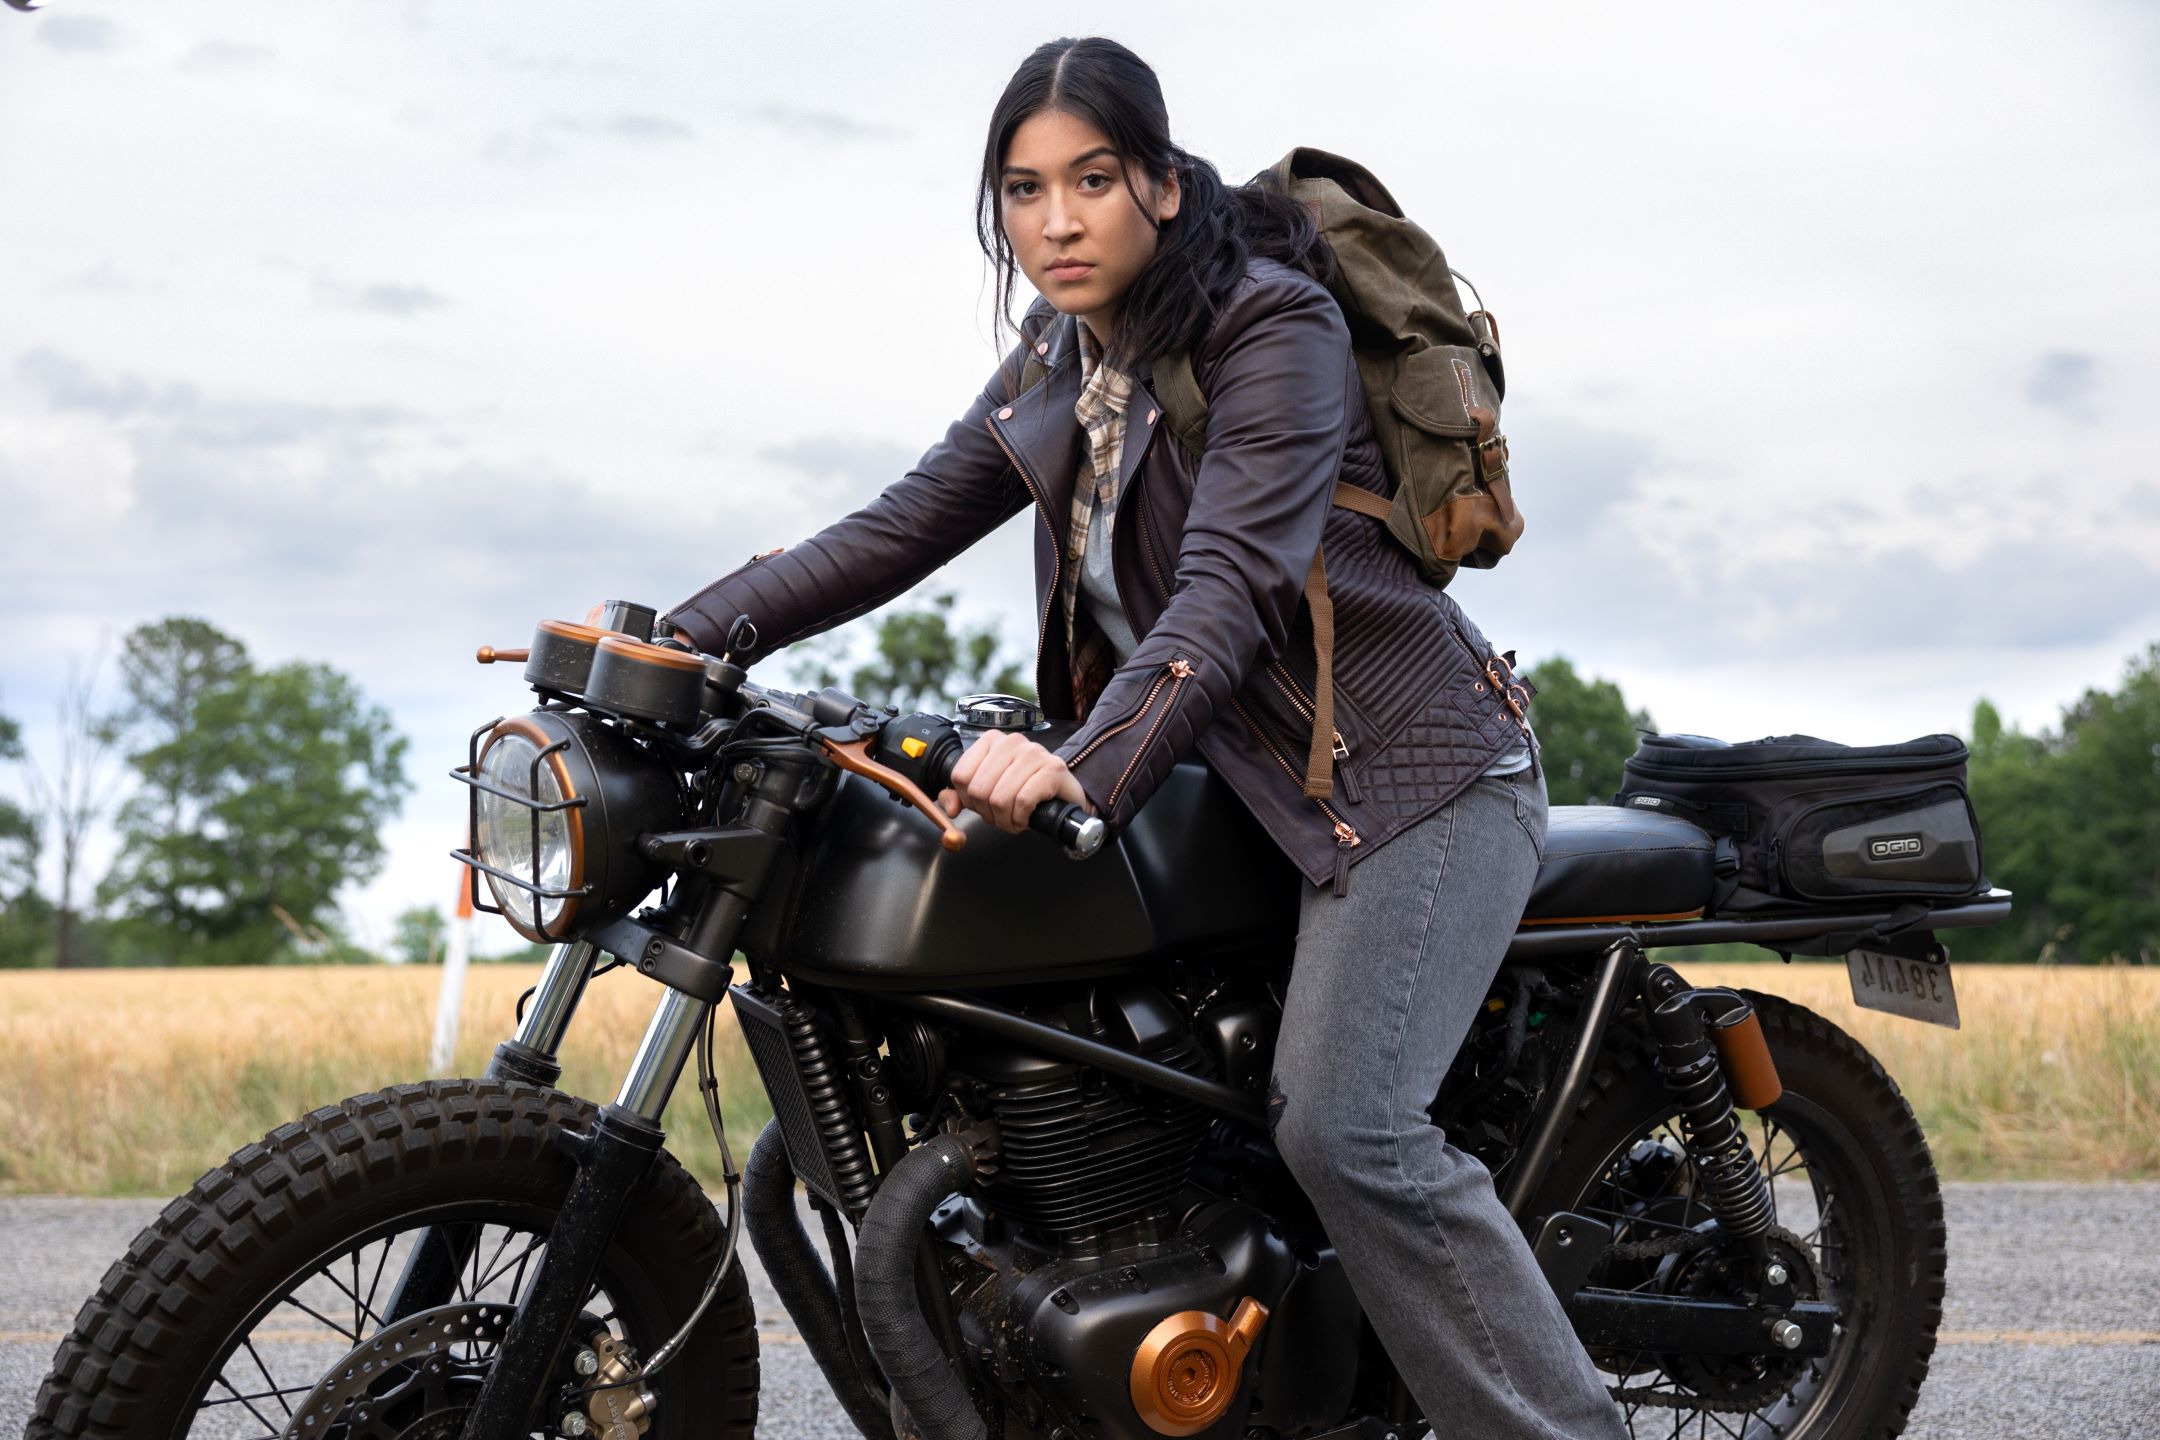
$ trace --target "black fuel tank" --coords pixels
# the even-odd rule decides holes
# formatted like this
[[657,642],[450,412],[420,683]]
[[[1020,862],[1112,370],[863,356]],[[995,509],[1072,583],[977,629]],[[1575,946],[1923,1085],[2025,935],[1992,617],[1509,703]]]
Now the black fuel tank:
[[[933,824],[868,782],[850,775],[810,825],[786,900],[767,900],[749,918],[740,943],[745,954],[791,973],[842,985],[887,988],[971,988],[1130,969],[1156,957],[1247,949],[1257,958],[1287,956],[1294,942],[1300,877],[1227,786],[1197,759],[1179,764],[1123,833],[1090,859],[1075,862],[1034,832],[1010,837],[971,813],[960,818],[969,843],[960,853],[944,852]],[[1036,738],[1055,748],[1071,727],[1035,731]]]

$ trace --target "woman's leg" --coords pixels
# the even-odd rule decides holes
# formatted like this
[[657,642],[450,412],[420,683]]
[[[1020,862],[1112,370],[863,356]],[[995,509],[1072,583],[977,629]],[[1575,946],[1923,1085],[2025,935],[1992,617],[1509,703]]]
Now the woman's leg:
[[1426,1112],[1501,962],[1535,879],[1546,809],[1541,770],[1476,780],[1459,798],[1355,867],[1349,896],[1307,890],[1270,1097],[1271,1130],[1279,1150],[1318,1211],[1372,1324],[1437,1433],[1486,1440],[1613,1440],[1626,1434],[1622,1420],[1481,1162],[1450,1144]]

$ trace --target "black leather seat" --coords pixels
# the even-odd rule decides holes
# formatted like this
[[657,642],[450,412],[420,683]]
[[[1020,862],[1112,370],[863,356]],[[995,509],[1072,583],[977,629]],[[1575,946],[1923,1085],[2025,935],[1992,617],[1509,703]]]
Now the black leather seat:
[[1641,919],[1677,919],[1701,913],[1711,896],[1714,878],[1714,841],[1704,830],[1675,816],[1609,806],[1556,806],[1551,808],[1546,853],[1525,912],[1525,921]]

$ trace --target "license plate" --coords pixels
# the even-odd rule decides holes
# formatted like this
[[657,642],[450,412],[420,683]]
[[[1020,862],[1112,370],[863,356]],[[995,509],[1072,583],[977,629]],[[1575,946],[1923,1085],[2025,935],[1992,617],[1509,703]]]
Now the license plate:
[[1853,999],[1858,1006],[1955,1029],[1961,1026],[1949,964],[1857,949],[1846,956]]

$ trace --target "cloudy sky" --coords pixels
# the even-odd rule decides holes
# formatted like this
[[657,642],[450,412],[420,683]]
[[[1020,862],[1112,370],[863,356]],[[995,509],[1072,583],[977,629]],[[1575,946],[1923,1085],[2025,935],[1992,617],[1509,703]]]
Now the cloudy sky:
[[[447,893],[463,802],[445,777],[471,725],[521,703],[514,675],[470,664],[476,643],[521,644],[533,620],[620,595],[665,606],[754,551],[792,542],[877,493],[938,435],[996,362],[970,208],[983,124],[1014,63],[1059,25],[994,6],[53,1],[36,16],[0,10],[0,567],[15,622],[0,628],[0,703],[42,745],[65,668],[162,614],[199,614],[243,637],[262,661],[319,658],[352,673],[412,738],[416,779],[383,877],[348,899],[358,933],[380,940],[397,908]],[[1182,143],[1241,178],[1303,142],[1366,161],[1479,285],[1507,340],[1514,472],[1530,531],[1504,567],[1457,581],[1458,597],[1499,643],[1611,676],[1663,726],[1742,738],[1797,728],[1862,743],[1966,726],[1978,695],[2036,727],[2160,633],[2160,9],[2128,0],[2048,5],[1094,5],[1084,24],[1129,43],[1159,70]],[[1024,516],[934,577],[1021,653],[1033,642]]]

